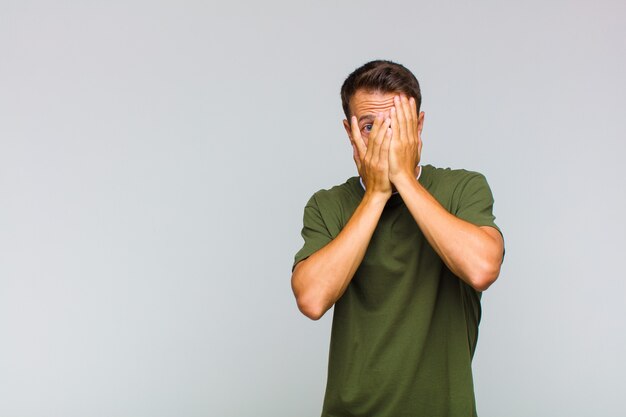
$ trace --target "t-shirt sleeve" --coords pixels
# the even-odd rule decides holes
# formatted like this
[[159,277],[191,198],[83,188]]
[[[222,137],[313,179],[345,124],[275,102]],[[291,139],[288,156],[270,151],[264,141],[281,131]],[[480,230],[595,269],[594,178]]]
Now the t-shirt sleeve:
[[496,225],[493,211],[494,199],[490,188],[483,174],[475,173],[464,185],[460,193],[459,200],[457,207],[456,216],[477,226],[490,226],[495,228],[503,236],[501,229]]
[[304,240],[304,246],[296,253],[292,267],[292,272],[298,262],[305,259],[323,247],[331,241],[332,237],[322,217],[314,194],[309,200],[304,208],[303,223],[301,234]]

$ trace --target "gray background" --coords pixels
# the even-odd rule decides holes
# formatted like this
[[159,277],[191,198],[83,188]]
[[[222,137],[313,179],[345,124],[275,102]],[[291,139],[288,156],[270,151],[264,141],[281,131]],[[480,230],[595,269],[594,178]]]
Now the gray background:
[[313,192],[342,182],[356,172],[341,121],[339,86],[350,71],[372,58],[387,58],[405,64],[421,81],[425,115],[423,163],[478,170],[487,176],[496,200],[495,215],[505,234],[507,253],[500,279],[483,295],[483,318],[474,366],[478,409],[480,416],[624,416],[626,349],[624,178],[626,90],[626,6],[621,1],[427,2],[312,2],[276,1],[235,3],[163,1],[0,1],[0,416],[318,416],[323,395],[332,313],[313,323],[298,312],[290,287],[292,257],[301,246],[302,207]]

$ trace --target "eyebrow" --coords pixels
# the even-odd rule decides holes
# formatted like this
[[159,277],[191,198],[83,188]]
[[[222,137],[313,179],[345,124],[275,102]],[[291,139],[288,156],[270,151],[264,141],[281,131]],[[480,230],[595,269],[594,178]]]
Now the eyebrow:
[[359,123],[365,120],[367,120],[371,121],[375,120],[376,116],[371,114],[368,114],[361,116],[358,120]]

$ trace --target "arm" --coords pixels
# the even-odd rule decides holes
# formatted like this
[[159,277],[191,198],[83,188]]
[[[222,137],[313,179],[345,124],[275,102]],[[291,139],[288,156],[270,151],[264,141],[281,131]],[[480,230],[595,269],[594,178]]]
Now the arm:
[[498,277],[503,254],[503,242],[501,234],[494,228],[489,226],[477,226],[461,219],[451,214],[413,177],[404,177],[396,179],[395,184],[409,210],[430,244],[450,270],[457,276],[478,291],[485,291]]
[[371,135],[372,146],[366,147],[360,133],[356,118],[352,119],[351,129],[347,129],[353,146],[355,163],[366,184],[365,195],[348,222],[337,236],[325,246],[295,266],[291,280],[292,288],[300,311],[313,320],[319,319],[343,294],[362,260],[385,205],[391,194],[391,186],[388,173],[388,151],[391,138],[390,119],[384,119],[379,115],[373,125]]
[[336,237],[324,247],[296,265],[291,278],[292,287],[300,311],[309,318],[316,320],[322,317],[325,313],[343,294],[362,260],[386,202],[384,197],[366,194],[346,225]]
[[391,114],[393,135],[390,150],[390,180],[398,190],[409,210],[430,244],[446,265],[454,274],[478,291],[485,291],[498,277],[503,255],[503,238],[495,228],[487,226],[476,226],[449,213],[414,177],[414,168],[419,162],[422,144],[421,131],[423,124],[423,115],[418,118],[414,99],[408,100],[404,97],[396,97]]

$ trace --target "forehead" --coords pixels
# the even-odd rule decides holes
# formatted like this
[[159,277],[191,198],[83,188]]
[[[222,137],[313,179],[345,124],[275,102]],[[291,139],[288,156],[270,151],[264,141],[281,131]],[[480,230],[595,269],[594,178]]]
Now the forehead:
[[355,115],[359,119],[365,116],[371,115],[374,116],[380,112],[384,113],[391,109],[394,105],[394,97],[399,93],[389,92],[372,91],[362,90],[358,90],[351,99],[350,102],[350,108],[352,115]]

